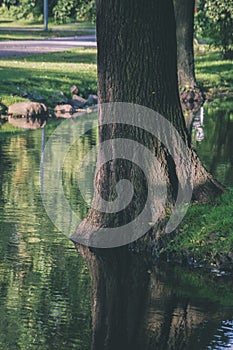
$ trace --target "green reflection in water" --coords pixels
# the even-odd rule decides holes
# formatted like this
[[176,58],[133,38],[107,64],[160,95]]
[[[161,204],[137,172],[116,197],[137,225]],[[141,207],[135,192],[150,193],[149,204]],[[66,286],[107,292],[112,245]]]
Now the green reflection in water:
[[[42,142],[42,130],[30,131],[21,131],[4,126],[0,136],[0,223],[0,332],[0,349],[19,350],[33,349],[40,350],[53,350],[90,349],[91,335],[91,293],[89,272],[83,259],[78,255],[71,242],[54,228],[43,207],[40,196],[40,165]],[[160,306],[165,303],[166,293],[157,293],[161,285],[167,288],[172,297],[167,314],[163,311],[162,316],[177,320],[170,310],[174,308],[174,293],[179,304],[186,303],[189,297],[200,306],[202,316],[198,330],[202,329],[206,310],[203,304],[208,300],[219,305],[215,323],[227,318],[222,307],[229,307],[229,314],[232,314],[232,284],[215,278],[177,268],[170,274],[165,271],[162,285],[158,280],[149,288]],[[204,129],[206,138],[200,143],[196,143],[197,150],[206,165],[220,180],[227,184],[232,184],[232,144],[233,136],[232,125],[233,121],[231,109],[224,111],[208,105],[205,110]],[[94,128],[91,133],[80,139],[70,151],[63,168],[64,191],[71,205],[82,217],[86,215],[88,207],[81,197],[75,180],[78,168],[84,156],[96,142],[97,132]],[[151,306],[152,329],[158,321],[158,327],[164,327],[164,332],[168,332],[167,323],[162,323],[155,319],[157,308]],[[46,140],[57,124],[47,124],[45,136]],[[61,218],[62,214],[55,205],[54,209]],[[191,344],[195,344],[196,338],[191,338]],[[79,127],[84,130],[84,126],[80,122]],[[217,333],[213,327],[213,334]],[[129,300],[133,298],[130,293]]]
[[[41,152],[41,129],[33,132],[29,131],[13,134],[1,134],[0,141],[1,172],[0,183],[1,202],[0,207],[0,297],[1,306],[0,315],[0,349],[44,349],[90,349],[91,318],[90,298],[90,277],[84,261],[77,253],[70,241],[55,229],[46,214],[40,198],[39,171]],[[85,148],[90,147],[87,141]],[[48,129],[48,134],[52,131]]]
[[214,101],[213,103],[204,105],[204,131],[205,135],[203,141],[197,143],[193,137],[194,144],[198,154],[206,167],[219,181],[228,186],[233,186],[233,136],[233,103],[225,105],[222,101]]

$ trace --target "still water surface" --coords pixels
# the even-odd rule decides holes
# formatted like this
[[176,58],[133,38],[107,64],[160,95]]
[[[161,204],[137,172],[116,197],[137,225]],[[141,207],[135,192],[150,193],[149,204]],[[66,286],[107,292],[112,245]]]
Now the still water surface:
[[[42,204],[40,194],[40,163],[43,138],[47,139],[55,126],[49,125],[43,130],[24,130],[12,132],[7,131],[7,126],[3,126],[0,136],[0,310],[0,349],[19,350],[64,350],[85,350],[91,348],[91,287],[89,271],[84,261],[67,238],[57,231],[47,216]],[[144,295],[143,312],[137,326],[138,349],[197,349],[233,349],[233,285],[231,276],[222,276],[174,267],[164,268],[159,269],[154,268],[135,278],[138,283],[133,291],[134,301],[133,309],[142,302],[138,295]],[[221,181],[227,185],[233,186],[233,118],[231,112],[207,108],[201,121],[202,132],[196,129],[192,134],[197,150],[208,169]],[[64,186],[66,195],[73,207],[84,217],[87,212],[87,208],[75,186],[76,165],[96,141],[96,129],[77,143],[72,157],[68,157],[63,173]],[[135,315],[132,311],[128,316],[128,325],[132,323]]]

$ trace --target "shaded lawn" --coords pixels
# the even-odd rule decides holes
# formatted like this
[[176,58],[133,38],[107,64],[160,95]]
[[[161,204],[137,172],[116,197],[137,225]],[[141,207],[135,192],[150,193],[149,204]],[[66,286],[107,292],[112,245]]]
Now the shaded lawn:
[[[0,11],[0,40],[33,40],[46,38],[59,37],[79,36],[86,35],[90,35],[90,30],[95,31],[95,24],[89,22],[79,21],[74,23],[60,24],[59,25],[49,21],[48,31],[43,31],[43,21],[33,20],[27,20],[25,19],[17,20],[10,18],[5,17],[4,13],[1,14],[1,8]],[[17,27],[18,31],[13,29]]]
[[0,99],[2,103],[8,105],[14,102],[24,100],[20,96],[23,91],[33,92],[35,89],[39,95],[45,96],[49,105],[51,95],[55,92],[62,91],[68,98],[70,95],[70,87],[75,83],[79,88],[81,95],[86,96],[90,93],[97,93],[96,49],[78,48],[63,52],[49,53],[3,59],[0,60]]
[[81,36],[93,34],[94,32],[93,33],[89,31],[82,30],[76,29],[78,30],[62,30],[34,31],[35,30],[27,31],[3,30],[0,30],[0,41],[17,40],[39,40],[49,38],[66,37]]
[[[43,20],[32,20],[22,19],[18,20],[10,18],[5,16],[4,13],[1,13],[1,7],[0,9],[0,13],[1,17],[0,22],[0,28],[39,28],[43,29]],[[49,19],[49,29],[52,30],[68,30],[89,29],[95,29],[95,24],[89,22],[79,21],[63,24],[56,24]]]

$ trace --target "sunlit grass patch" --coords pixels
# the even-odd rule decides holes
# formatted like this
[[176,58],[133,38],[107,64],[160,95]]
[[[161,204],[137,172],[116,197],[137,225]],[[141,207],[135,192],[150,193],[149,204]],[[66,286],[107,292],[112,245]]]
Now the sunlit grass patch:
[[229,94],[233,93],[233,62],[229,60],[223,60],[220,52],[212,49],[208,51],[206,47],[205,50],[200,52],[196,52],[195,59],[196,75],[198,82],[202,83],[207,91],[213,94],[220,93]]
[[79,88],[80,94],[84,96],[97,91],[96,53],[96,49],[85,49],[79,48],[64,52],[40,54],[14,58],[4,59],[0,60],[0,98],[2,103],[7,105],[24,99],[21,97],[22,91],[32,92],[35,90],[49,102],[49,97],[55,92],[62,91],[68,98],[70,94],[70,87],[75,83]]

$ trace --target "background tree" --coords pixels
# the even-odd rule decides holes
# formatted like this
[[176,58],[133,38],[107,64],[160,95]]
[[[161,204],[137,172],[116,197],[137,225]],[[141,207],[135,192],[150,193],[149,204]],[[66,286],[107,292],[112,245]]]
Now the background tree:
[[[95,20],[95,0],[52,0],[48,2],[48,14],[50,18],[54,19],[55,22],[60,23],[64,23],[81,19],[94,22]],[[23,18],[27,18],[42,19],[43,15],[43,11],[44,1],[42,0],[0,0],[0,6],[6,7],[10,10],[10,14],[14,17],[18,19]]]
[[11,6],[15,6],[19,5],[19,0],[0,0],[0,6],[4,6],[7,7],[8,10]]
[[194,62],[194,52],[193,48],[194,30],[194,12],[195,0],[174,0],[175,15],[176,21],[177,52],[178,72],[178,79],[179,85],[181,89],[185,87],[193,89],[196,85],[195,71]]
[[209,1],[203,0],[199,0],[197,4],[196,25],[196,29],[197,35],[201,38],[203,38],[212,45],[216,47],[220,47],[223,55],[223,58],[228,59],[233,59],[233,34],[232,30],[233,26],[233,0],[213,0]]

